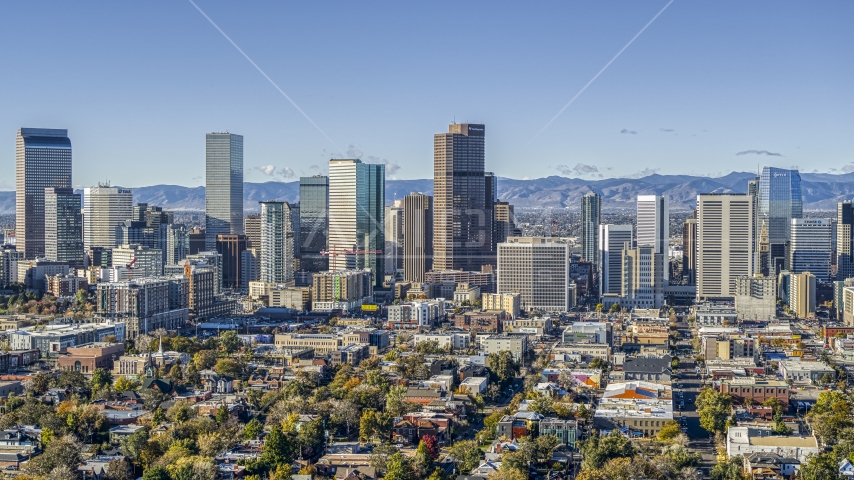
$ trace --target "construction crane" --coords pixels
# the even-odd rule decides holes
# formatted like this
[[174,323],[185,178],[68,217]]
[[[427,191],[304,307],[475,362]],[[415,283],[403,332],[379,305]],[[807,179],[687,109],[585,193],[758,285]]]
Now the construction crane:
[[133,265],[134,265],[137,260],[136,256],[133,259],[126,267],[128,270],[128,280],[132,280]]

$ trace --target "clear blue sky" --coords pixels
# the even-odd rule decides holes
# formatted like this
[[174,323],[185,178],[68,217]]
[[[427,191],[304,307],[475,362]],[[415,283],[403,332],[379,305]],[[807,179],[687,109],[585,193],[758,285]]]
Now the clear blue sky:
[[[282,179],[277,173],[314,174],[333,156],[356,154],[389,162],[389,175],[403,179],[432,177],[432,134],[445,131],[452,120],[487,124],[487,168],[502,176],[518,178],[554,175],[627,176],[643,172],[712,174],[756,169],[756,165],[799,166],[802,171],[838,171],[854,169],[854,50],[854,1],[675,1],[540,137],[531,140],[565,103],[664,6],[667,0],[524,2],[226,2],[198,0],[198,4],[332,138],[339,151],[311,125],[187,1],[121,2],[2,2],[0,15],[0,189],[14,189],[14,140],[17,127],[69,128],[74,150],[73,184],[83,187],[104,179],[130,187],[162,183],[203,185],[205,132],[227,130],[244,135],[246,181]],[[254,167],[275,166],[272,177]],[[736,153],[761,150],[779,155]]]

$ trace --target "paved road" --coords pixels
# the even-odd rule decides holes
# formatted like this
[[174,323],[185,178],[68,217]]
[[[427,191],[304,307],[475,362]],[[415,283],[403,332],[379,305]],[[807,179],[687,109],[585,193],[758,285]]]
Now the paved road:
[[[680,378],[673,380],[675,406],[674,415],[681,424],[688,425],[686,434],[690,440],[689,449],[702,455],[701,467],[707,476],[710,468],[717,463],[717,458],[714,444],[707,431],[700,426],[695,404],[696,399],[702,389],[702,379],[696,372],[696,364],[693,359],[694,353],[680,357]],[[676,325],[682,338],[678,345],[689,346],[691,339],[687,337],[692,334],[688,325],[684,320]],[[680,410],[680,397],[685,404]],[[678,417],[686,417],[686,423],[682,423],[682,419]]]

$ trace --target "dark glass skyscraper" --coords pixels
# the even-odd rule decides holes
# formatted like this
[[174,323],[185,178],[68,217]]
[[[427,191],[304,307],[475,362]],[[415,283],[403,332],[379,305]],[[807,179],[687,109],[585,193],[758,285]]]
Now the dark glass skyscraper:
[[315,272],[328,271],[328,258],[320,253],[327,248],[328,224],[328,208],[329,180],[327,176],[300,177],[300,229],[299,233],[300,253],[300,270]]
[[774,275],[786,267],[787,245],[790,240],[791,224],[792,218],[803,218],[803,202],[801,190],[801,179],[798,171],[768,167],[764,167],[760,176],[759,187],[758,223],[765,221],[768,234],[768,240],[770,249],[769,258],[769,274]]
[[67,262],[72,266],[82,267],[84,255],[81,207],[81,194],[75,194],[72,188],[54,188],[45,188],[45,212],[44,227],[45,257],[51,260]]
[[587,262],[598,264],[598,255],[599,243],[598,239],[599,227],[601,216],[601,196],[591,191],[584,195],[581,199],[581,228],[582,258]]
[[53,187],[71,188],[72,147],[65,129],[20,128],[17,133],[16,144],[16,226],[17,250],[24,253],[26,260],[45,256],[45,189]]
[[227,133],[211,133],[206,135],[206,192],[205,205],[206,209],[205,244],[206,251],[215,251],[217,235],[234,234],[243,234],[243,136]]
[[483,265],[495,265],[492,237],[493,207],[495,191],[494,176],[485,174],[485,127],[481,124],[450,124],[448,133],[434,134],[434,270],[440,271],[453,270],[480,271]]

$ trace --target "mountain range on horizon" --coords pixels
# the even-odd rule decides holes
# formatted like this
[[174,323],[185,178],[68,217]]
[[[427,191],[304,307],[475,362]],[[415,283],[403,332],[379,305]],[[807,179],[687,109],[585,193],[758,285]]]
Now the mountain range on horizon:
[[[694,209],[697,194],[710,193],[746,193],[748,181],[757,175],[746,172],[733,172],[725,176],[716,178],[688,175],[663,175],[655,174],[640,178],[613,178],[596,180],[555,176],[526,180],[498,177],[498,196],[500,200],[509,202],[517,208],[559,208],[580,209],[580,198],[592,190],[602,195],[602,209],[615,211],[635,208],[636,196],[646,194],[668,195],[671,211]],[[854,172],[842,174],[801,173],[804,208],[808,210],[835,210],[838,202],[854,199]],[[135,203],[143,202],[178,211],[204,211],[205,188],[173,185],[154,185],[133,189]],[[264,200],[299,201],[299,181],[283,182],[271,181],[259,183],[245,182],[244,187],[245,211],[259,211],[258,202]],[[391,204],[394,199],[401,199],[411,192],[433,193],[433,179],[386,180],[386,203]],[[0,195],[0,214],[15,214],[15,191],[2,191]]]

